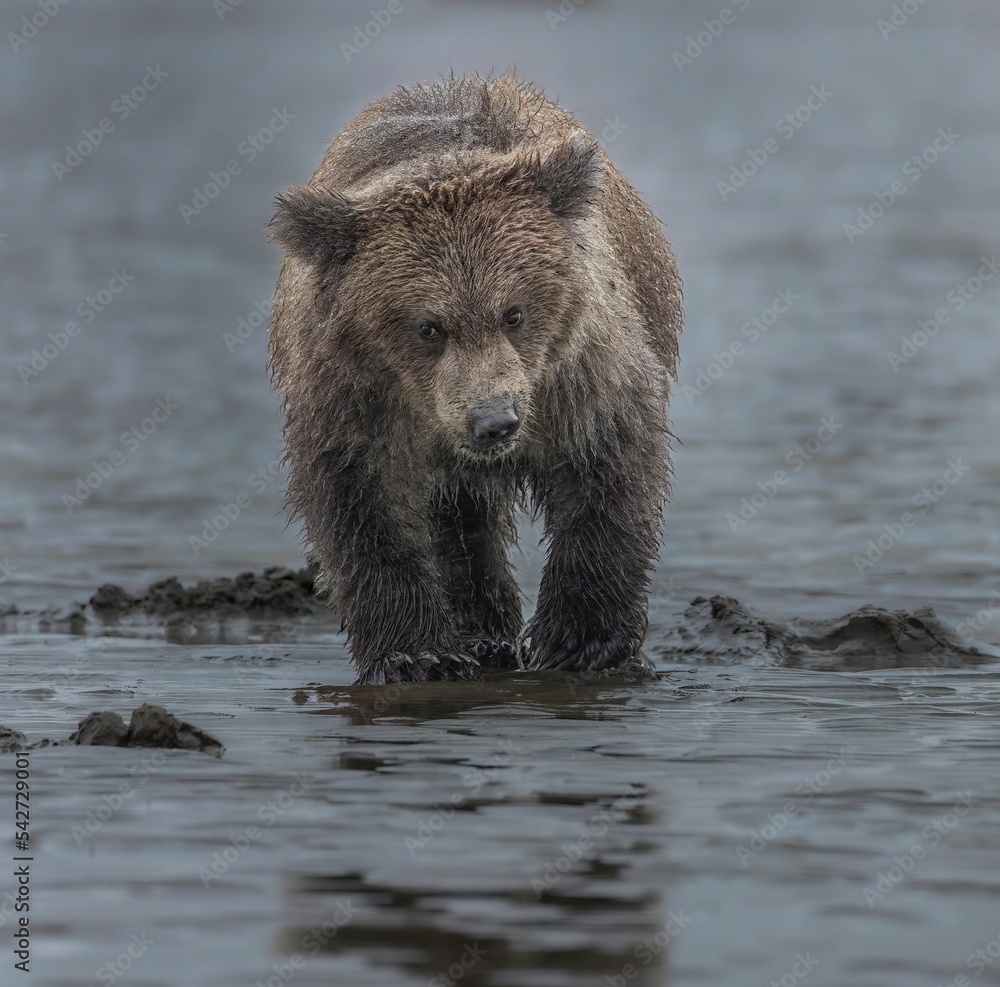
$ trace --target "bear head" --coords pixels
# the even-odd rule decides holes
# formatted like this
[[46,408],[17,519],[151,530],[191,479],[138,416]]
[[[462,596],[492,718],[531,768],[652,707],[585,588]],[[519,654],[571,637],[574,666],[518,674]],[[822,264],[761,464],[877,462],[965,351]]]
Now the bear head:
[[533,435],[534,398],[541,383],[567,351],[586,286],[576,222],[587,216],[600,180],[600,160],[592,141],[571,138],[547,153],[515,152],[483,159],[461,152],[435,159],[397,179],[382,176],[353,198],[319,185],[289,188],[280,196],[269,229],[273,238],[311,273],[317,324],[309,333],[317,358],[352,366],[370,381],[382,380],[393,401],[401,401],[417,427],[443,450],[467,461],[484,462],[507,454]]

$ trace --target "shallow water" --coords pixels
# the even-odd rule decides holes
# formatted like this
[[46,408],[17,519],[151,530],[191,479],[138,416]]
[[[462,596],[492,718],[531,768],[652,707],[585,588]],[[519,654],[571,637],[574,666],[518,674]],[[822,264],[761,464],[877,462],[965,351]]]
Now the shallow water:
[[[816,964],[810,981],[827,984],[943,983],[997,936],[995,855],[999,852],[995,714],[1000,678],[996,665],[950,669],[819,672],[786,668],[668,663],[658,683],[641,689],[517,675],[481,684],[429,684],[386,690],[346,685],[344,664],[331,664],[331,641],[251,655],[236,646],[166,647],[157,641],[101,639],[85,668],[75,672],[82,641],[27,635],[8,641],[13,666],[3,688],[4,706],[18,705],[20,725],[54,736],[93,708],[129,709],[148,699],[166,704],[221,738],[228,748],[222,760],[184,752],[52,747],[30,753],[34,807],[34,932],[39,984],[81,984],[128,946],[133,933],[153,941],[129,973],[136,983],[241,985],[270,980],[301,955],[295,983],[416,984],[476,956],[464,979],[468,984],[605,984],[631,965],[633,983],[767,983],[788,973],[798,953]],[[905,874],[893,861],[921,854]]]
[[[644,689],[520,675],[474,684],[412,686],[390,693],[352,687],[341,639],[325,621],[233,622],[211,630],[141,626],[107,637],[97,623],[8,621],[0,645],[10,664],[0,686],[0,722],[36,738],[67,736],[86,712],[157,702],[225,743],[222,759],[188,753],[57,747],[32,751],[32,982],[50,987],[108,982],[139,985],[418,984],[443,974],[467,985],[808,983],[820,987],[1000,983],[997,749],[1000,465],[996,278],[970,281],[998,249],[996,49],[1000,15],[988,1],[921,6],[885,39],[877,26],[892,4],[731,3],[734,20],[680,72],[674,58],[724,5],[588,2],[551,27],[543,4],[407,3],[360,54],[341,53],[373,6],[242,2],[220,18],[210,4],[68,4],[26,45],[0,59],[3,323],[0,404],[0,603],[61,613],[108,580],[135,589],[172,574],[187,581],[300,562],[297,533],[281,519],[276,400],[267,390],[260,314],[272,289],[278,258],[261,233],[277,189],[308,176],[329,136],[368,98],[440,71],[516,66],[577,112],[666,221],[685,278],[687,326],[673,407],[675,486],[646,645],[662,676]],[[872,628],[853,624],[849,642],[809,638],[808,619],[834,618],[867,605],[935,613],[958,629],[955,649],[918,634],[890,660]],[[686,610],[695,596],[730,595],[771,622],[733,635]],[[58,178],[52,164],[106,116],[115,124],[92,154]],[[231,159],[241,168],[221,194],[186,224],[179,210]],[[896,180],[905,188],[861,236],[844,231],[868,206]],[[238,147],[278,111],[293,117],[252,160]],[[717,187],[771,138],[777,150],[733,193]],[[134,279],[88,322],[88,301],[123,267]],[[521,573],[529,594],[537,584],[540,558],[528,531]],[[81,328],[50,360],[30,362],[73,319]],[[167,73],[123,119],[114,99]],[[773,647],[773,628],[805,635],[798,659]],[[19,2],[1,15],[5,36],[37,7]],[[917,347],[913,335],[940,311],[948,318]],[[823,103],[780,130],[816,88]],[[767,314],[779,291],[795,297],[783,315]],[[87,477],[114,452],[122,456],[108,476]],[[243,493],[237,518],[213,521]],[[138,955],[109,970],[130,941]],[[160,398],[163,421],[142,431]]]

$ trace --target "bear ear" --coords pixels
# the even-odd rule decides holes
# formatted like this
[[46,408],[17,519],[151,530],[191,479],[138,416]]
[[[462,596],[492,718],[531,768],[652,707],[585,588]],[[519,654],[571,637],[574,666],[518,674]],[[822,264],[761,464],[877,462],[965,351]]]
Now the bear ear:
[[601,161],[597,154],[597,143],[583,139],[574,139],[564,143],[543,157],[534,157],[530,166],[531,176],[538,190],[546,197],[553,212],[562,219],[576,218],[583,215],[601,181],[602,171]]
[[292,186],[283,191],[276,199],[276,212],[266,227],[272,240],[280,244],[288,255],[320,266],[329,267],[346,263],[354,253],[359,231],[358,212],[347,198],[335,192],[308,187]]

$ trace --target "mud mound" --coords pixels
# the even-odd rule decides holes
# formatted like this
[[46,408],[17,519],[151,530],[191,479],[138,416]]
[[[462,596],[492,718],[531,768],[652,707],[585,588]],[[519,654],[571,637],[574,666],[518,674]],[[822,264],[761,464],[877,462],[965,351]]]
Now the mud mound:
[[23,734],[0,725],[0,752],[5,753],[33,748],[67,745],[85,745],[139,748],[160,748],[192,750],[218,756],[223,753],[224,747],[219,741],[199,728],[178,719],[161,706],[146,703],[134,710],[127,728],[120,714],[110,711],[94,712],[86,716],[67,740],[55,741],[45,739],[29,744]]
[[151,584],[144,592],[134,596],[116,584],[105,584],[88,600],[90,608],[99,616],[113,618],[127,612],[140,611],[151,616],[162,617],[180,613],[206,613],[295,616],[314,613],[323,609],[324,603],[314,594],[313,573],[307,568],[296,571],[282,567],[270,567],[261,573],[245,572],[235,577],[201,581],[192,587],[184,587],[176,576]]
[[10,753],[27,749],[28,745],[26,736],[18,731],[0,725],[0,753]]
[[680,624],[665,631],[666,643],[656,648],[656,656],[668,659],[699,659],[730,663],[762,660],[771,665],[825,670],[931,666],[952,667],[998,660],[997,650],[961,637],[929,608],[891,611],[870,604],[837,618],[822,620],[793,619],[782,623],[756,614],[731,597],[695,598],[684,612]]
[[328,613],[324,599],[316,595],[312,569],[304,568],[297,571],[283,567],[270,567],[259,573],[247,571],[233,578],[226,577],[200,581],[193,586],[184,586],[177,577],[163,579],[134,594],[116,584],[103,584],[86,602],[50,606],[40,610],[24,610],[12,604],[0,604],[0,623],[6,631],[13,628],[25,629],[36,622],[39,630],[84,635],[96,616],[98,624],[115,624],[123,617],[167,626],[178,621],[223,620],[246,617],[261,619],[284,618]]

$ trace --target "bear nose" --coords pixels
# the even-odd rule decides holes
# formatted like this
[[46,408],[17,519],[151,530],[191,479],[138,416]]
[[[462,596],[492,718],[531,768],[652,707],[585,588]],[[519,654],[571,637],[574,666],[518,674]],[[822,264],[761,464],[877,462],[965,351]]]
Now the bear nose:
[[500,401],[477,407],[470,417],[470,430],[475,446],[481,450],[487,449],[513,436],[519,428],[520,422],[513,399],[504,399]]

